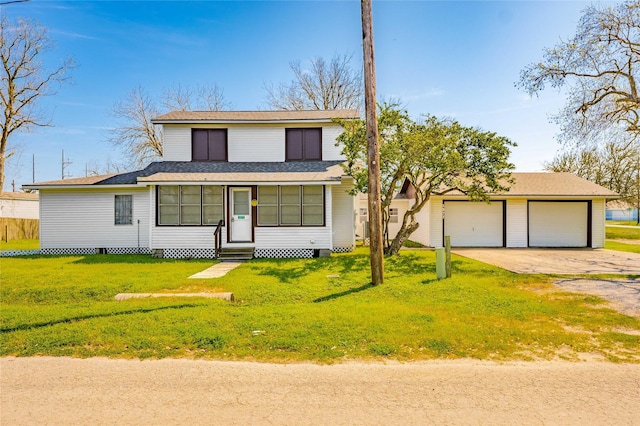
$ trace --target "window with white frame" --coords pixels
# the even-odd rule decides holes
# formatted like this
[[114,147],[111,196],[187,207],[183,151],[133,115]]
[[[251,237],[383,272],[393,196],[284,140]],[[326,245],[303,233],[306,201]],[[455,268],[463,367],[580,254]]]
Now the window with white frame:
[[114,221],[115,225],[131,225],[133,222],[132,218],[133,202],[133,195],[115,195],[114,207],[114,211],[115,219]]
[[224,217],[224,195],[222,186],[210,186],[188,185],[181,186],[167,185],[158,186],[157,195],[157,225],[184,226],[216,226]]
[[362,222],[366,222],[368,219],[368,209],[366,208],[360,208],[359,211],[359,221]]
[[390,208],[389,211],[389,223],[398,223],[398,219],[399,213],[397,208]]
[[258,188],[257,226],[324,226],[324,187],[320,185],[296,186],[262,186]]

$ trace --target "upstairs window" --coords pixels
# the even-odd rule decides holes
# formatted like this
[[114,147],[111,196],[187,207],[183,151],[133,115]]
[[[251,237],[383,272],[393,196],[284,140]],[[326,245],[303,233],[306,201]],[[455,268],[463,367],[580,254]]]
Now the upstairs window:
[[223,162],[227,161],[227,129],[192,129],[192,161],[216,161]]
[[286,129],[286,161],[322,161],[322,133],[321,128],[297,128],[295,129]]

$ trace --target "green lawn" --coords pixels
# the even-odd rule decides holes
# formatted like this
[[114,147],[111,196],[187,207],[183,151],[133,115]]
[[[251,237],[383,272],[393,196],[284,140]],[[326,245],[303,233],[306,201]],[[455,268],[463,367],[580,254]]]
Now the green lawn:
[[637,221],[633,220],[634,221],[619,221],[607,220],[606,223],[606,225],[615,225],[634,226],[640,226]]
[[607,240],[605,243],[605,249],[620,251],[635,253],[640,253],[640,244],[627,244],[613,240]]
[[[369,253],[366,248],[328,258],[297,260],[252,260],[219,279],[190,280],[186,277],[212,264],[205,260],[180,261],[116,255],[49,257],[1,258],[0,355],[105,356],[135,358],[186,357],[216,359],[335,362],[347,360],[380,358],[404,360],[466,357],[495,360],[568,358],[577,359],[582,352],[600,353],[610,360],[640,362],[640,320],[608,310],[604,301],[596,297],[562,292],[549,284],[550,277],[518,275],[465,258],[453,256],[453,279],[436,281],[433,251],[403,251],[399,257],[386,259],[386,284],[374,288],[368,284]],[[135,299],[119,302],[113,299],[118,292],[162,292],[233,291],[237,302],[195,298]]]
[[606,239],[621,239],[640,240],[640,227],[636,228],[625,228],[606,226]]
[[7,242],[0,240],[0,251],[9,250],[35,250],[39,249],[39,240],[35,239],[25,239],[21,240],[11,240]]

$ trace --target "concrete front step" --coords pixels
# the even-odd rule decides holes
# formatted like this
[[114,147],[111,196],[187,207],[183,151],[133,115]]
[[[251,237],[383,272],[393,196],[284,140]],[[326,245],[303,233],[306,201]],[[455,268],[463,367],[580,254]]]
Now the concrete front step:
[[253,258],[254,254],[254,248],[223,248],[220,253],[218,259],[222,261],[228,261],[249,260]]

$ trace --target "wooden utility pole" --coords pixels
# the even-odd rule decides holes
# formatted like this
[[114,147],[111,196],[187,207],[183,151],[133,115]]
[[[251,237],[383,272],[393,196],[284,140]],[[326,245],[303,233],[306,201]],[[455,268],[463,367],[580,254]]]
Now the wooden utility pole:
[[374,285],[383,284],[384,278],[382,220],[380,194],[380,173],[377,119],[376,86],[372,18],[372,11],[371,0],[361,0],[363,43],[364,65],[365,100],[367,144],[368,180],[368,202],[369,222],[370,256],[372,283]]

